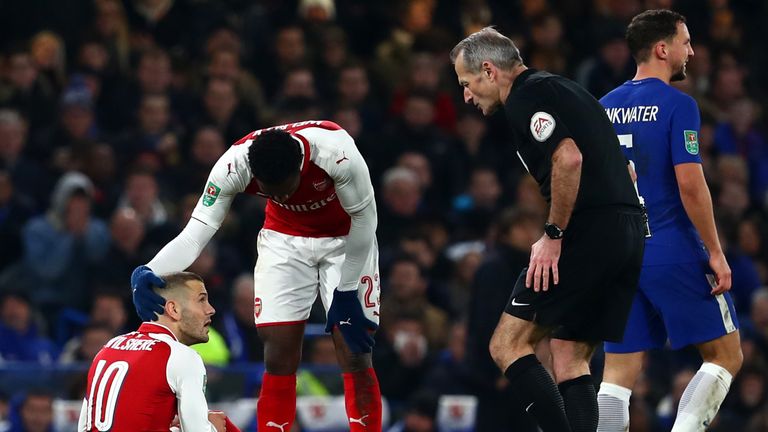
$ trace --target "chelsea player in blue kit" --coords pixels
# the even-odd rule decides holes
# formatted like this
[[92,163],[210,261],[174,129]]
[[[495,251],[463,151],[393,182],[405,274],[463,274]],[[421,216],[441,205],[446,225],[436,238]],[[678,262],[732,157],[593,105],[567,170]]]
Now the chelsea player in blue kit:
[[652,10],[641,13],[633,19],[627,30],[628,45],[638,65],[635,77],[603,97],[601,101],[616,131],[623,150],[636,169],[638,194],[644,199],[648,214],[651,236],[647,238],[639,286],[622,343],[605,343],[606,356],[604,378],[598,396],[600,414],[598,431],[627,431],[629,427],[629,401],[632,389],[642,369],[645,350],[664,347],[668,339],[673,350],[695,344],[703,359],[703,364],[684,391],[672,432],[704,431],[716,414],[742,361],[737,320],[729,290],[731,286],[731,272],[718,240],[710,195],[702,171],[698,137],[700,118],[696,102],[689,96],[670,86],[669,82],[684,79],[686,62],[694,54],[690,44],[690,36],[683,16],[669,10]]

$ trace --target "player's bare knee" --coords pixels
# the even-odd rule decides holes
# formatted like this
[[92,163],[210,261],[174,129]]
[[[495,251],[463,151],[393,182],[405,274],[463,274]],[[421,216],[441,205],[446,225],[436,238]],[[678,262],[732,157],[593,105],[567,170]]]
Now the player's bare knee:
[[710,358],[702,358],[706,362],[713,363],[727,370],[731,375],[735,377],[742,367],[743,361],[743,353],[740,347],[738,349],[730,350],[722,350],[715,353],[715,355]]
[[645,354],[642,352],[619,354],[615,353],[606,353],[605,360],[605,364],[603,374],[603,382],[605,382],[621,386],[625,388],[632,389],[640,376]]
[[743,353],[741,349],[739,334],[735,332],[699,346],[700,353],[704,362],[712,363],[724,368],[733,376],[737,374],[741,368],[743,363]]
[[288,340],[281,340],[272,338],[264,342],[264,361],[267,372],[278,375],[288,375],[296,373],[300,363],[302,350],[300,341],[297,345]]
[[301,352],[286,353],[282,355],[273,351],[273,352],[266,351],[264,360],[266,371],[271,374],[278,375],[288,375],[295,374],[300,363],[301,356]]

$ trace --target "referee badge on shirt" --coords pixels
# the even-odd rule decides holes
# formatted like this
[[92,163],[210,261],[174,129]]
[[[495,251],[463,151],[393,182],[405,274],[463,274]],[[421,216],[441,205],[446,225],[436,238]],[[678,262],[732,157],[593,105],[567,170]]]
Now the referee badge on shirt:
[[693,130],[684,130],[685,146],[687,152],[693,155],[697,155],[699,152],[699,145],[698,140],[697,131]]
[[540,142],[546,141],[552,134],[555,128],[556,123],[552,115],[542,111],[538,111],[531,117],[530,126],[530,131],[534,139]]

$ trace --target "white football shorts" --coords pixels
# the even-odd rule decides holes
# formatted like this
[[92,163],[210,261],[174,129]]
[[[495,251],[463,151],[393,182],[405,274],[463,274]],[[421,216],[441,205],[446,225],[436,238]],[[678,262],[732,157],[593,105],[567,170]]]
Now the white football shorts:
[[[326,314],[330,306],[334,292],[340,281],[342,264],[345,258],[345,250],[346,237],[335,237],[317,238],[293,236],[262,228],[257,239],[258,258],[254,270],[254,316],[256,326],[284,325],[305,322],[309,317],[311,308],[319,292]],[[367,263],[358,285],[358,297],[366,317],[375,323],[379,324],[380,290],[380,279],[378,263],[378,248],[375,241],[366,259]]]

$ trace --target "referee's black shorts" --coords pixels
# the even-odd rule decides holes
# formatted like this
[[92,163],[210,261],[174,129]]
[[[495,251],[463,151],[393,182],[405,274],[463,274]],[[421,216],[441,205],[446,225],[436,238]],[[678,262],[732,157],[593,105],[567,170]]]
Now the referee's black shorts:
[[553,327],[553,338],[581,341],[621,341],[632,302],[638,285],[644,249],[644,223],[640,209],[627,206],[619,206],[583,211],[574,215],[566,230],[558,265],[559,273],[559,285],[550,285],[549,291],[537,293],[525,286],[527,267],[521,273],[505,310],[509,314],[540,325]]

